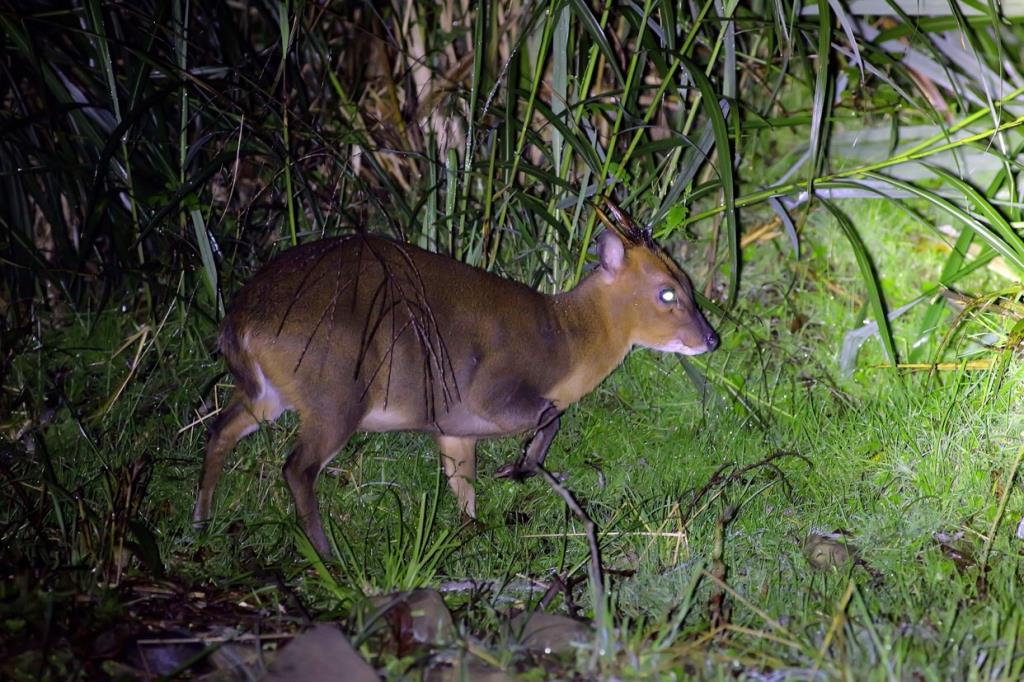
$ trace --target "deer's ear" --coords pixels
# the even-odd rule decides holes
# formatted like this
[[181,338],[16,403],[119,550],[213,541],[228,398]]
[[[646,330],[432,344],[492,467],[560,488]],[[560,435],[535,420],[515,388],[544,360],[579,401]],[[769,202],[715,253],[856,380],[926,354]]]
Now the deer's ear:
[[620,236],[610,230],[604,230],[598,237],[598,253],[603,273],[611,278],[617,276],[624,266],[625,254],[625,246]]

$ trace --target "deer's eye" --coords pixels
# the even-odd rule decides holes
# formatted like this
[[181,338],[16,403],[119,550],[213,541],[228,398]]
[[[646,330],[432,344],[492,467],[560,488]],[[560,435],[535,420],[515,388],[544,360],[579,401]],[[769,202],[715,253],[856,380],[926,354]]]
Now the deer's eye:
[[664,303],[669,304],[676,302],[677,298],[676,292],[672,288],[666,287],[661,290],[658,295],[659,300]]

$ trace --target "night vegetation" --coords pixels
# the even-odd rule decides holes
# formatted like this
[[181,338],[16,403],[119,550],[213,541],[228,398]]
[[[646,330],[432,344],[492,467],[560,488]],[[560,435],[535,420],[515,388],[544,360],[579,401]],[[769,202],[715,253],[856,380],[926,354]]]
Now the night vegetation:
[[[497,672],[528,678],[1019,679],[1024,673],[1021,367],[1017,351],[1024,334],[1024,174],[1024,9],[1019,2],[865,0],[404,2],[0,1],[0,629],[0,679],[261,675],[274,650],[313,622],[336,622],[367,661],[388,678]],[[520,450],[515,438],[482,445],[476,525],[463,524],[428,438],[411,434],[361,435],[324,472],[317,490],[339,558],[321,563],[297,527],[279,467],[299,424],[288,418],[251,436],[231,457],[209,529],[197,532],[190,521],[207,427],[230,393],[231,381],[216,351],[216,329],[233,294],[272,254],[324,236],[365,232],[404,240],[550,293],[570,288],[587,272],[602,197],[611,197],[687,268],[723,346],[713,354],[684,359],[639,350],[593,394],[567,412],[548,461],[599,527],[607,603],[596,606],[586,582],[588,549],[583,526],[541,479],[515,484],[490,475]],[[536,609],[587,622],[577,642],[549,655],[530,644],[516,615]],[[454,619],[442,636],[421,637],[403,591],[439,588]]]

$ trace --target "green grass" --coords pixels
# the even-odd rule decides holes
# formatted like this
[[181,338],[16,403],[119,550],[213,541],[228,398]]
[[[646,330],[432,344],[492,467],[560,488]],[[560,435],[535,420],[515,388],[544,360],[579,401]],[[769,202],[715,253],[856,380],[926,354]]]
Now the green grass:
[[[884,360],[877,340],[866,343],[852,378],[839,377],[834,359],[843,334],[863,317],[855,265],[848,252],[833,250],[836,228],[823,212],[816,212],[805,235],[806,260],[753,257],[746,275],[750,290],[720,327],[725,343],[702,363],[716,393],[703,399],[676,359],[639,350],[602,386],[569,413],[549,459],[601,527],[603,559],[611,577],[612,607],[603,654],[584,649],[550,668],[602,676],[695,675],[724,678],[738,672],[819,670],[831,678],[1009,679],[1021,673],[1020,542],[1011,535],[1024,510],[1019,491],[1011,494],[994,536],[989,536],[1019,444],[1021,372],[1014,362],[993,371],[898,375],[873,365]],[[131,379],[102,418],[88,418],[117,389],[134,361],[139,340],[111,360],[111,351],[135,333],[122,317],[79,318],[15,366],[45,394],[58,367],[66,367],[65,396],[44,441],[53,458],[53,479],[33,461],[11,462],[32,509],[9,505],[3,519],[9,540],[27,548],[35,532],[51,538],[51,546],[33,549],[42,565],[98,566],[107,581],[145,580],[160,568],[172,579],[214,590],[254,591],[289,608],[286,594],[260,586],[265,574],[281,575],[309,609],[347,618],[359,634],[361,595],[470,579],[508,585],[482,595],[450,594],[462,637],[523,672],[538,661],[508,648],[497,622],[511,606],[526,608],[540,597],[521,590],[523,577],[544,581],[553,571],[567,578],[584,576],[588,549],[580,526],[541,480],[517,484],[493,479],[488,474],[519,451],[514,438],[482,445],[478,502],[483,528],[462,528],[429,438],[410,434],[359,435],[322,475],[318,491],[336,538],[344,547],[343,561],[314,572],[300,545],[280,467],[297,425],[292,417],[265,428],[239,445],[224,474],[210,530],[198,535],[189,523],[205,428],[195,423],[199,389],[221,371],[205,348],[212,326],[168,322],[147,338]],[[943,261],[940,250],[923,249],[911,269],[898,269],[908,222],[879,204],[850,208],[871,245],[887,295],[904,296]],[[712,634],[708,606],[716,585],[706,576],[721,515],[730,506],[735,514],[724,530],[721,556],[732,614],[725,632]],[[857,560],[826,571],[812,567],[804,553],[810,533],[844,532]],[[364,653],[393,673],[413,665],[376,651],[377,634],[364,641]],[[127,500],[138,500],[137,528],[105,516]],[[90,579],[74,573],[49,579],[67,588],[102,594]],[[780,451],[799,453],[733,477],[728,475]],[[11,583],[6,588],[5,613],[30,597]],[[917,328],[915,319],[893,325],[900,345]],[[936,534],[946,534],[965,558],[958,567]],[[760,421],[722,389],[737,387]],[[207,397],[223,401],[229,386],[218,382]],[[574,596],[589,609],[587,589],[579,587]],[[28,624],[6,626],[22,636]],[[749,248],[774,251],[774,242]],[[719,471],[721,483],[705,487]]]
[[[400,652],[367,612],[363,596],[473,579],[490,589],[447,593],[460,635],[455,648],[528,677],[682,678],[1015,679],[1024,668],[1017,522],[1024,513],[1019,474],[1020,284],[998,272],[1022,270],[1021,129],[1019,50],[1024,24],[981,2],[982,16],[867,18],[851,42],[843,3],[817,3],[824,16],[797,13],[792,2],[502,3],[392,3],[372,13],[357,3],[114,3],[88,0],[68,6],[0,6],[3,98],[0,126],[0,546],[0,677],[58,679],[115,675],[109,645],[163,630],[291,632],[305,619],[339,620],[373,663],[393,677],[421,672],[434,651]],[[571,597],[591,616],[583,528],[540,479],[512,485],[489,474],[520,451],[515,438],[480,446],[479,527],[462,527],[429,438],[407,434],[358,436],[322,475],[318,491],[342,558],[323,567],[303,548],[280,469],[298,425],[292,416],[246,440],[230,458],[207,533],[193,531],[190,516],[207,423],[231,390],[212,345],[223,305],[257,266],[290,243],[360,229],[394,235],[553,292],[581,276],[597,225],[587,201],[611,195],[685,261],[724,340],[721,350],[688,363],[642,351],[566,416],[549,460],[600,526],[610,603],[593,643],[573,656],[549,659],[518,650],[500,626],[510,611],[538,603],[525,581],[578,580]],[[854,551],[854,561],[822,571],[808,561],[819,535],[838,531]],[[840,356],[847,333],[924,296],[853,355]],[[782,214],[777,236],[743,247],[743,239]],[[810,204],[768,207],[769,198],[792,200],[813,186],[822,194]],[[893,362],[943,363],[940,372],[894,371]],[[917,59],[897,58],[883,46],[891,38]],[[982,372],[956,368],[969,360],[988,364]]]

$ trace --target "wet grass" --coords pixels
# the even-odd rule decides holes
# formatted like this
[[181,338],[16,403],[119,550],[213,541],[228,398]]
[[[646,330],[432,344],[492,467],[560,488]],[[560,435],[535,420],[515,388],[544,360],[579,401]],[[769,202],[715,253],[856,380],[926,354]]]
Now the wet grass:
[[[830,248],[834,226],[820,213],[805,235],[809,255],[798,262],[785,255],[752,259],[746,276],[751,286],[727,320],[717,320],[724,347],[698,362],[709,382],[701,391],[676,358],[638,350],[594,393],[569,411],[549,460],[598,523],[612,606],[593,647],[543,665],[564,675],[639,677],[658,675],[961,679],[1009,679],[1021,674],[1020,541],[1013,535],[1024,508],[1011,476],[1019,456],[1021,371],[1011,357],[990,352],[991,370],[898,374],[884,367],[877,339],[866,343],[853,376],[840,376],[836,359],[843,335],[863,314],[853,260]],[[555,575],[575,588],[546,605],[549,610],[592,607],[584,582],[587,545],[578,522],[537,478],[518,485],[488,475],[519,451],[516,439],[487,442],[480,448],[479,527],[463,527],[428,438],[412,434],[359,435],[325,472],[318,490],[342,559],[317,573],[303,552],[280,468],[298,423],[289,417],[242,442],[227,465],[208,533],[193,532],[189,520],[206,428],[199,412],[216,408],[229,389],[208,349],[213,326],[167,321],[145,333],[110,314],[75,319],[63,332],[14,363],[35,398],[52,405],[46,436],[30,442],[34,457],[5,461],[5,473],[22,493],[2,521],[35,562],[13,572],[4,603],[7,633],[18,642],[43,625],[17,609],[49,603],[53,644],[74,672],[82,648],[126,614],[125,587],[162,576],[188,589],[256,595],[266,610],[345,619],[358,637],[362,597],[421,586],[447,586],[463,644],[489,651],[519,673],[542,664],[507,649],[498,622],[510,609],[531,608],[542,596],[523,585],[549,586]],[[882,283],[897,300],[944,254],[924,248],[911,269],[887,267],[901,260],[900,220],[869,206],[853,209],[889,278]],[[109,616],[61,626],[62,601],[78,591],[110,606]],[[1008,330],[1014,320],[988,312],[962,328],[958,344],[966,350],[978,335]],[[369,638],[363,652],[392,674],[422,670],[423,659],[405,660],[374,647]],[[908,345],[918,319],[900,319],[895,338]],[[749,249],[776,249],[771,241]]]
[[[191,643],[169,657],[182,675],[199,675],[221,652],[209,637],[258,636],[269,645],[315,621],[339,621],[375,665],[393,678],[416,677],[433,661],[465,653],[527,678],[1014,679],[1022,674],[1020,441],[1021,241],[1019,21],[982,2],[983,15],[881,19],[848,15],[846,5],[801,3],[396,3],[112,3],[84,0],[66,6],[1,4],[4,105],[0,115],[0,451],[0,677],[62,679],[129,676],[141,668],[139,638],[170,636]],[[429,438],[411,434],[358,436],[324,473],[318,488],[340,560],[320,567],[304,549],[279,470],[298,426],[290,416],[250,437],[230,457],[207,533],[193,531],[190,516],[207,425],[230,393],[230,380],[212,348],[223,302],[270,255],[295,242],[361,229],[398,236],[551,292],[569,287],[582,273],[595,224],[589,203],[611,194],[680,258],[700,287],[724,343],[716,353],[682,362],[642,350],[566,416],[548,461],[599,524],[610,602],[590,644],[561,659],[527,653],[500,627],[511,611],[536,606],[589,619],[595,611],[585,580],[587,549],[581,526],[541,480],[512,484],[489,475],[520,450],[515,438],[480,446],[479,526],[462,526]],[[417,586],[443,587],[460,636],[444,651],[396,646],[366,612],[365,598]],[[882,323],[855,354],[848,331]]]

